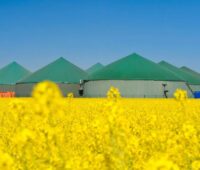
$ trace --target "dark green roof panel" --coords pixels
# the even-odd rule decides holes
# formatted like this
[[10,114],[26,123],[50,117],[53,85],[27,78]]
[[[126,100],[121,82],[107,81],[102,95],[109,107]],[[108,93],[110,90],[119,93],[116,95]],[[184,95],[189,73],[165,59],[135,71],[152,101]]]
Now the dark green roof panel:
[[83,70],[71,63],[65,59],[61,57],[60,58],[44,67],[35,72],[26,78],[18,82],[19,83],[36,83],[41,81],[48,80],[53,81],[59,83],[79,83],[82,78],[83,80],[86,76],[87,78],[87,73]]
[[29,75],[30,75],[31,72],[22,66],[20,65],[16,62],[13,62],[0,69],[0,84],[16,84],[16,82],[25,77]]
[[86,70],[87,73],[90,74],[95,73],[95,72],[100,70],[104,67],[101,63],[97,63],[95,64]]
[[185,66],[184,66],[180,68],[182,71],[189,73],[196,76],[200,76],[200,73],[197,72]]
[[118,60],[106,66],[102,69],[89,76],[89,80],[146,80],[165,81],[182,81],[181,79],[161,66],[157,64],[152,61],[145,58],[135,53],[128,56]]
[[159,64],[163,67],[174,73],[176,75],[187,82],[188,84],[195,85],[199,85],[200,83],[200,78],[196,76],[186,72],[173,65],[168,63],[165,61],[161,61]]

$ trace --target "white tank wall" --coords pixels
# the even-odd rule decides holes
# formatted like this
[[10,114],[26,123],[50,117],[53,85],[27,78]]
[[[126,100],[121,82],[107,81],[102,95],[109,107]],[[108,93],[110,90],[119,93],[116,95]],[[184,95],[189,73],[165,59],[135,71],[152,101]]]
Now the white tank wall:
[[87,97],[105,97],[107,92],[110,88],[112,85],[120,90],[121,96],[126,97],[130,97],[141,98],[145,97],[150,98],[157,98],[164,97],[163,94],[163,88],[162,84],[167,84],[166,89],[170,91],[166,94],[168,94],[168,97],[173,97],[173,95],[176,89],[179,88],[186,90],[187,90],[189,96],[192,97],[192,93],[191,92],[184,82],[160,81],[154,81],[134,80],[101,80],[97,81],[89,81],[84,84],[84,96]]
[[[37,84],[33,83],[28,83],[24,84],[17,84],[16,87],[16,96],[21,97],[30,97],[32,93],[33,87]],[[63,94],[63,96],[67,96],[67,94],[72,92],[75,95],[73,96],[77,96],[78,98],[79,94],[78,96],[79,85],[77,84],[72,84],[58,83],[58,85],[61,90]]]
[[28,83],[26,84],[16,84],[16,96],[19,97],[30,97],[32,92],[32,90],[35,84],[33,83]]
[[3,85],[5,84],[0,84],[0,92],[6,92],[10,91],[11,92],[15,92],[15,85],[5,85],[7,84]]
[[73,93],[75,97],[79,97],[79,93],[78,92],[79,88],[79,84],[67,84],[61,83],[63,84],[58,84],[60,89],[61,89],[61,90],[63,94],[63,96],[67,96],[68,93]]
[[193,92],[198,91],[200,91],[200,85],[190,85],[190,86],[193,91]]

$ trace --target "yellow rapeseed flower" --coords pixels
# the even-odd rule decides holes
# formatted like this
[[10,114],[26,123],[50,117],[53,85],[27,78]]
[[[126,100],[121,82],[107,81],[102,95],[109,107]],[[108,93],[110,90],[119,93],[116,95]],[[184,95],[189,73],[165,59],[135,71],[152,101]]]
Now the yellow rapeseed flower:
[[72,95],[67,98],[63,98],[61,92],[56,84],[48,81],[44,81],[35,86],[32,98],[24,98],[0,99],[0,170],[41,170],[45,169],[52,170],[80,170],[84,169],[93,170],[109,170],[107,169],[122,170],[200,170],[200,165],[199,161],[200,155],[200,104],[199,100],[187,99],[186,92],[179,89],[174,94],[176,99],[129,99],[121,98],[119,90],[115,87],[111,87],[107,94],[107,98],[98,99],[78,98],[71,99]]

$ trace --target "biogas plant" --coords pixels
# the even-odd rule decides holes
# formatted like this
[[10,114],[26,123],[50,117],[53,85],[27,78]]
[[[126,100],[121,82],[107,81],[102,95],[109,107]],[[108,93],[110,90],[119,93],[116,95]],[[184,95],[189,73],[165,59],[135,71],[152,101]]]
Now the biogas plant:
[[157,63],[145,58],[138,54],[134,53],[129,55],[107,65],[103,65],[100,63],[95,64],[85,71],[62,57],[43,67],[34,72],[32,72],[22,66],[15,61],[0,69],[0,93],[2,97],[10,94],[17,97],[27,97],[31,96],[32,88],[38,83],[47,80],[54,82],[59,86],[64,96],[65,96],[69,93],[73,93],[75,97],[105,97],[107,92],[111,86],[118,88],[122,97],[135,98],[171,98],[176,90],[177,89],[181,89],[185,90],[190,98],[199,98],[200,90],[200,74],[192,69],[185,66],[179,68],[165,61]]

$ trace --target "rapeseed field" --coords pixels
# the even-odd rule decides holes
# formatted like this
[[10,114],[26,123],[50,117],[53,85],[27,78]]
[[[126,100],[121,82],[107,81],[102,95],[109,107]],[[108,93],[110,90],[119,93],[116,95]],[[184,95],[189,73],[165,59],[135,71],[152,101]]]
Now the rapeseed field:
[[177,90],[174,99],[129,99],[121,98],[118,90],[112,87],[108,93],[108,97],[103,99],[75,98],[70,94],[64,98],[56,85],[50,82],[42,82],[35,87],[32,98],[0,99],[0,170],[77,170],[81,169],[102,170],[189,170],[200,170],[200,100],[187,99],[187,94],[181,90]]

